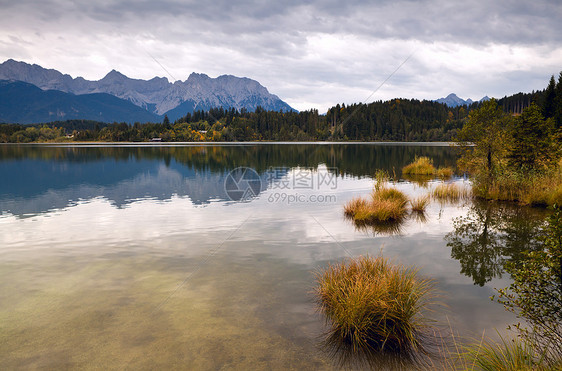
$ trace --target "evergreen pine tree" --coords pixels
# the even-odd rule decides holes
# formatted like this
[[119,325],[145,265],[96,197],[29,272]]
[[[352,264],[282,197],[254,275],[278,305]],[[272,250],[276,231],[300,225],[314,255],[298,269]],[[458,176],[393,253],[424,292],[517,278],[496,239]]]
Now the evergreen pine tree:
[[562,129],[562,70],[559,75],[559,78],[557,84],[555,88],[555,98],[554,105],[555,107],[554,118],[557,129]]
[[545,92],[543,104],[542,108],[544,118],[549,118],[554,116],[555,108],[555,103],[556,85],[554,77],[552,75],[549,84]]
[[556,152],[553,134],[554,130],[553,119],[544,119],[538,106],[533,102],[531,105],[523,110],[521,115],[511,121],[511,146],[508,156],[509,161],[512,166],[517,169],[528,170],[538,170],[551,163],[556,157]]

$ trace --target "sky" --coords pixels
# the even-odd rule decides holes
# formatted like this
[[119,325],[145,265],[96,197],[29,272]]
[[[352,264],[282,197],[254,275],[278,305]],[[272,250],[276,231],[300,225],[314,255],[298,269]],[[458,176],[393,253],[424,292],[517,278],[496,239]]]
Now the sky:
[[337,103],[369,102],[394,98],[436,99],[453,92],[462,98],[480,99],[484,96],[497,97],[545,88],[551,75],[557,77],[562,68],[562,3],[558,0],[509,1],[405,0],[313,0],[307,1],[207,0],[96,0],[0,0],[0,62],[11,59],[53,68],[75,77],[98,80],[114,69],[132,78],[149,79],[155,76],[166,77],[171,81],[184,80],[193,72],[204,73],[212,77],[226,74],[255,79],[297,110],[315,108],[323,112]]

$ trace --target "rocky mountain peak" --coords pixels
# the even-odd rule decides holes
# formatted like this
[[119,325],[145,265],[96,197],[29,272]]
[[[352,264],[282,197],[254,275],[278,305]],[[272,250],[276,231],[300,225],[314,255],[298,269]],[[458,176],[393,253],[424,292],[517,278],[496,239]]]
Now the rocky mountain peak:
[[[445,104],[450,107],[455,107],[463,105],[470,105],[475,102],[473,100],[469,98],[470,99],[465,100],[459,97],[456,94],[452,93],[447,96],[447,97],[434,100],[436,102]],[[482,102],[490,99],[490,98],[486,96],[478,102]]]
[[79,95],[93,93],[107,93],[130,102],[160,116],[178,108],[178,109],[168,114],[170,119],[178,118],[195,109],[208,109],[214,107],[220,107],[253,110],[258,106],[268,109],[289,111],[294,109],[271,93],[257,81],[244,77],[242,78],[230,75],[222,75],[216,78],[212,78],[203,73],[191,73],[185,81],[177,81],[171,84],[166,77],[155,77],[149,80],[135,79],[130,78],[116,70],[112,70],[100,80],[96,81],[86,80],[80,77],[75,79],[56,70],[49,70],[37,65],[32,65],[10,59],[0,65],[0,79],[25,81],[45,90],[51,89]]
[[127,77],[118,71],[117,71],[114,69],[112,69],[102,80],[108,81],[123,80],[128,79]]

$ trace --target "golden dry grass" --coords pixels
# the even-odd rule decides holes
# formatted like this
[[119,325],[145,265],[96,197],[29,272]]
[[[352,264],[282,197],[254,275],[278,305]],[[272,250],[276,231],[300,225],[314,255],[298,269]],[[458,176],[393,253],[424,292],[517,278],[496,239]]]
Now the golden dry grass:
[[354,198],[344,206],[344,211],[345,215],[353,219],[355,222],[363,224],[397,221],[404,217],[407,211],[406,206],[408,202],[407,196],[402,192],[394,188],[390,188],[385,186],[381,186],[374,190],[371,195],[370,200],[359,198]]
[[410,203],[412,212],[423,213],[424,213],[426,209],[430,202],[430,197],[426,195],[412,200],[410,200]]
[[435,174],[436,170],[431,159],[427,157],[416,157],[413,163],[407,165],[402,169],[402,173],[408,175],[431,175]]
[[344,206],[344,212],[346,216],[354,217],[357,212],[367,207],[367,201],[364,199],[359,197],[355,197],[357,198],[354,198],[346,204]]
[[448,179],[452,177],[454,173],[452,168],[448,167],[444,167],[446,168],[439,168],[436,173],[437,176],[442,179]]
[[371,355],[380,352],[391,352],[406,353],[423,351],[423,335],[429,323],[423,313],[434,297],[434,281],[419,278],[416,269],[393,264],[382,257],[361,257],[340,263],[331,264],[324,270],[317,273],[317,286],[315,292],[320,309],[325,316],[329,327],[328,342],[335,342],[357,354]]
[[470,192],[467,188],[459,186],[453,183],[442,183],[435,187],[432,193],[433,197],[441,201],[453,202],[469,198],[470,196]]
[[562,205],[562,166],[544,174],[504,174],[493,181],[486,187],[476,188],[475,195],[486,199],[518,202],[523,205],[542,206]]

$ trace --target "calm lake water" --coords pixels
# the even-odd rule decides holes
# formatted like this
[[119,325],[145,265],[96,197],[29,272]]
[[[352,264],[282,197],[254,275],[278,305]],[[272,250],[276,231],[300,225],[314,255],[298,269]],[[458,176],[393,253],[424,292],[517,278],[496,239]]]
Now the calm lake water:
[[[0,369],[27,368],[145,369],[149,368],[232,369],[333,369],[335,362],[320,345],[326,328],[314,301],[315,271],[351,256],[382,254],[404,264],[418,266],[421,275],[435,279],[443,304],[433,315],[439,325],[469,339],[504,331],[516,318],[488,298],[510,281],[503,272],[504,261],[515,259],[523,247],[533,244],[542,212],[499,204],[471,203],[443,204],[432,200],[424,220],[410,219],[394,233],[371,229],[358,229],[343,217],[343,205],[353,197],[369,195],[376,169],[384,169],[401,179],[400,169],[419,155],[431,156],[436,166],[455,166],[455,150],[447,146],[362,144],[249,144],[243,145],[109,146],[2,145],[0,153]],[[411,196],[425,195],[440,182],[399,181],[395,186]],[[468,187],[464,178],[449,180]]]

